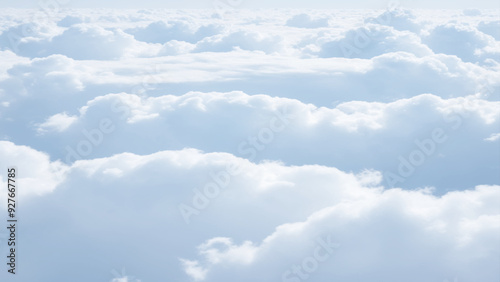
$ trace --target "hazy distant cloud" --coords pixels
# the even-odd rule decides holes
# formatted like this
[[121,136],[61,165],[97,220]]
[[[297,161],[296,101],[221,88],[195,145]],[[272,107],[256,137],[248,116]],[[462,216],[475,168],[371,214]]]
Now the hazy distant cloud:
[[498,58],[500,55],[500,51],[498,51],[498,44],[493,37],[481,33],[469,26],[459,26],[451,24],[437,26],[432,30],[431,30],[429,35],[423,38],[423,40],[434,52],[455,55],[468,62],[475,62],[479,61],[487,56],[486,58],[494,56]]
[[[80,76],[84,73],[85,69],[80,67],[77,62],[63,55],[53,55],[48,57],[34,59],[29,62],[22,61],[22,63],[16,64],[6,72],[11,76],[3,82],[5,88],[12,94],[36,95],[39,93],[45,93],[45,95],[51,96],[61,92],[68,93],[81,91],[85,87]],[[17,95],[11,95],[13,98]]]
[[286,25],[294,27],[305,28],[313,28],[328,27],[328,18],[319,18],[315,19],[310,17],[312,16],[302,13],[304,14],[298,14],[287,20]]
[[214,24],[212,24],[195,28],[184,22],[180,21],[170,22],[156,21],[143,28],[138,28],[127,30],[128,33],[133,34],[136,39],[142,41],[152,43],[165,43],[172,40],[183,41],[194,43],[206,37],[215,35],[220,33],[223,29],[222,27]]
[[500,41],[500,21],[496,21],[486,22],[482,21],[484,22],[480,22],[477,29],[484,33],[492,36],[498,41]]
[[[296,8],[341,9],[345,8],[380,9],[388,4],[385,2],[376,2],[364,0],[358,0],[346,2],[335,2],[323,0],[317,0],[305,2],[301,1],[292,1],[278,0],[270,1],[259,0],[250,2],[239,1],[229,2],[234,6],[244,8]],[[146,0],[139,2],[130,0],[114,1],[108,1],[88,0],[84,1],[80,0],[73,0],[68,3],[67,1],[59,0],[58,3],[63,3],[75,8],[133,8],[137,9],[150,8],[182,8],[186,9],[198,8],[213,9],[213,3],[208,2],[201,0],[195,0],[187,2],[167,1],[159,2],[151,0]],[[409,8],[453,9],[470,8],[499,8],[495,3],[487,0],[479,0],[475,1],[467,0],[461,0],[455,1],[447,0],[438,2],[427,0],[415,2],[404,3]],[[2,3],[1,7],[34,8],[38,8],[37,4],[27,0],[20,0],[13,3]]]
[[119,30],[107,30],[102,27],[82,24],[72,26],[60,35],[54,37],[48,42],[28,42],[22,47],[25,51],[22,53],[30,57],[39,57],[54,54],[61,54],[77,60],[88,60],[90,59],[101,60],[105,59],[110,60],[118,59],[123,56],[128,48],[132,48],[136,43],[133,37]]
[[419,32],[421,27],[417,20],[416,16],[410,10],[400,9],[390,9],[376,17],[368,18],[364,21],[367,23],[374,23],[384,25],[391,26],[398,30],[406,30],[417,33]]
[[421,42],[419,37],[413,33],[397,31],[388,27],[377,25],[368,25],[358,29],[348,31],[343,38],[324,43],[319,54],[320,57],[335,57],[358,58],[370,58],[390,52],[404,51],[415,54],[420,57],[433,54],[431,50]]
[[59,26],[64,27],[69,27],[73,25],[80,24],[84,22],[84,18],[81,16],[77,16],[70,15],[66,16],[57,23]]
[[244,50],[255,51],[263,51],[267,53],[279,52],[282,47],[282,38],[279,36],[268,36],[253,32],[238,31],[236,32],[224,35],[220,35],[207,38],[198,42],[196,48],[192,51],[197,52],[230,52],[236,48],[240,48]]

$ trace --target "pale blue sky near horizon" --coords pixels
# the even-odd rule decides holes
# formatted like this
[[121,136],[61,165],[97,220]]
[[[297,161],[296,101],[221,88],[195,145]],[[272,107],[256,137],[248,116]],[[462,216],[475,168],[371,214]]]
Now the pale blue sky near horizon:
[[99,0],[41,0],[37,1],[33,0],[20,0],[16,1],[0,1],[0,8],[37,8],[44,5],[48,6],[54,3],[58,3],[62,6],[73,8],[208,8],[213,7],[215,3],[220,2],[240,8],[328,8],[332,9],[337,8],[383,8],[396,1],[406,8],[455,9],[475,8],[486,9],[492,8],[500,10],[500,1],[486,0],[446,0],[437,2],[430,0],[416,1],[412,0],[390,1],[385,0],[371,1],[367,0],[339,1],[315,0],[304,1],[298,0],[275,0],[271,1],[259,0],[247,1],[249,0],[197,0],[181,1],[133,0],[109,0],[105,1]]

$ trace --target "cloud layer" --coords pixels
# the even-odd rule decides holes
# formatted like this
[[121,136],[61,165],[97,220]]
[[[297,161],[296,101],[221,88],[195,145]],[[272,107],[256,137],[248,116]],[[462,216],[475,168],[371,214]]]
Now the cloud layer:
[[[389,5],[386,10],[270,10],[252,11],[234,8],[237,0],[213,10],[84,10],[66,9],[27,11],[0,10],[0,168],[17,167],[19,238],[17,281],[177,281],[260,281],[264,282],[337,281],[499,281],[500,244],[500,68],[497,12],[484,10],[440,11],[410,10]],[[7,254],[6,230],[0,231],[0,254]],[[6,188],[0,188],[0,210],[6,211]],[[0,185],[7,187],[6,171],[0,173]],[[5,271],[0,271],[0,281],[10,279]]]
[[[355,281],[364,281],[371,275],[390,281],[399,281],[411,273],[414,281],[429,279],[445,279],[451,276],[473,279],[478,277],[483,281],[493,281],[499,277],[494,267],[498,262],[498,205],[500,186],[479,186],[466,191],[449,193],[437,198],[428,190],[407,191],[400,189],[384,189],[380,184],[383,175],[375,170],[354,174],[319,165],[289,166],[274,162],[255,163],[223,153],[206,154],[190,149],[176,151],[161,151],[151,155],[121,154],[106,158],[78,161],[64,171],[64,179],[53,192],[24,206],[24,247],[47,258],[41,261],[35,255],[25,258],[25,266],[34,271],[21,273],[22,279],[56,280],[61,274],[41,271],[55,262],[72,274],[78,273],[75,282],[96,278],[95,273],[82,270],[79,265],[61,258],[77,253],[76,261],[87,261],[89,268],[115,268],[117,254],[124,254],[118,263],[133,266],[128,268],[135,276],[145,280],[161,277],[170,280],[183,280],[188,276],[201,281],[218,281],[237,276],[244,281],[293,281],[304,275],[310,276],[313,281],[323,281],[323,277],[351,277]],[[40,218],[51,217],[54,227],[41,232]],[[39,178],[37,185],[50,184],[55,171],[46,171],[47,178]],[[39,166],[47,160],[31,158],[32,165]],[[21,176],[19,186],[34,185]],[[32,150],[6,143],[15,151]],[[103,261],[86,260],[93,255],[99,255]],[[426,260],[425,270],[414,267]],[[50,252],[57,244],[58,253]],[[39,244],[40,239],[48,243]]]

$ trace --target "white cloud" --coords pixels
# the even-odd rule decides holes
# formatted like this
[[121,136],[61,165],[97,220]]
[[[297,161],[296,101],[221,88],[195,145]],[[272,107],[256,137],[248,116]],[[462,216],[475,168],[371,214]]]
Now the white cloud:
[[485,141],[489,141],[492,142],[496,141],[500,139],[500,133],[495,133],[491,134],[491,136],[485,139]]
[[[495,234],[500,230],[498,210],[494,203],[500,200],[499,187],[483,186],[471,191],[453,193],[439,198],[420,192],[411,192],[394,189],[372,194],[368,197],[357,200],[343,202],[312,214],[306,221],[278,226],[274,232],[259,243],[254,260],[247,266],[231,261],[222,261],[208,269],[205,281],[216,281],[244,272],[245,276],[241,281],[253,281],[257,279],[264,281],[298,281],[309,278],[320,281],[323,277],[337,279],[348,276],[353,277],[354,281],[364,281],[369,277],[377,276],[386,281],[399,281],[410,275],[417,280],[443,279],[449,275],[470,279],[479,278],[488,282],[498,278],[498,274],[494,270],[497,259],[493,259],[498,253],[498,241]],[[340,248],[331,247],[332,255],[316,266],[307,268],[303,261],[315,251],[314,241],[321,241],[335,244],[340,243]],[[478,262],[487,260],[487,256],[494,260],[484,264]],[[490,242],[491,248],[480,247],[486,242]],[[479,205],[483,207],[483,212],[477,213]],[[477,272],[484,265],[486,272]],[[401,270],[397,272],[389,271],[395,268]],[[290,268],[297,272],[285,272]],[[418,264],[422,267],[413,267]]]
[[[474,28],[468,25],[444,24],[446,25],[440,25],[431,30],[428,36],[423,37],[423,42],[427,44],[435,53],[442,53],[459,56],[463,61],[472,62],[477,62],[493,56],[498,57],[498,45],[495,40],[495,39],[478,31]],[[467,42],[467,44],[463,44],[463,42]]]
[[193,52],[229,52],[237,48],[241,48],[242,50],[257,51],[262,51],[266,53],[271,53],[280,51],[283,47],[281,43],[283,39],[279,36],[269,36],[259,33],[243,31],[237,31],[232,33],[218,35],[206,38],[198,42]]
[[[10,77],[4,81],[4,85],[7,90],[14,94],[20,94],[36,96],[44,94],[52,96],[58,93],[78,92],[83,90],[85,87],[82,80],[85,70],[74,60],[62,55],[53,55],[48,57],[34,59],[29,62],[23,62],[15,65],[7,71]],[[11,95],[15,97],[16,95]]]
[[[58,161],[51,161],[49,155],[35,150],[26,146],[20,146],[8,141],[0,141],[0,165],[5,168],[15,167],[17,171],[17,185],[20,196],[23,197],[37,195],[43,195],[52,192],[64,179],[65,173],[68,169],[67,166]],[[6,187],[7,180],[4,173],[1,177],[3,186]],[[1,194],[0,198],[2,202],[6,202],[5,194]]]
[[0,79],[5,79],[9,76],[8,75],[7,71],[12,68],[15,64],[26,63],[30,60],[25,58],[19,57],[14,53],[11,51],[0,51],[0,56],[2,63],[0,67]]
[[143,28],[138,28],[127,30],[127,32],[134,35],[135,39],[146,42],[153,43],[165,43],[174,40],[195,43],[203,38],[219,34],[223,29],[223,27],[219,25],[213,24],[198,27],[194,27],[189,22],[181,21],[166,22],[162,21],[155,21]]
[[29,47],[31,46],[26,46],[26,42],[40,42],[49,39],[61,30],[51,22],[40,22],[31,20],[31,21],[11,26],[7,29],[3,30],[0,36],[0,47],[4,50],[9,50],[14,52],[17,54],[33,54],[40,50],[34,50]]
[[193,44],[187,42],[174,40],[171,40],[163,45],[158,54],[160,56],[169,56],[185,54],[190,53],[196,46]]
[[[301,270],[314,279],[352,277],[356,281],[365,281],[369,277],[381,277],[387,281],[400,281],[409,275],[419,280],[442,279],[452,274],[467,280],[477,278],[487,282],[497,280],[498,226],[500,186],[479,186],[472,190],[450,192],[442,196],[433,195],[429,190],[408,191],[378,187],[377,173],[351,174],[329,167],[315,165],[303,166],[287,166],[277,163],[252,163],[229,154],[215,153],[205,154],[195,150],[161,151],[151,155],[120,154],[108,158],[80,161],[73,164],[62,183],[50,194],[32,199],[24,208],[24,243],[33,247],[36,241],[70,236],[73,240],[57,240],[58,253],[46,253],[47,261],[25,261],[25,267],[44,266],[55,262],[72,272],[80,268],[74,262],[59,259],[76,251],[83,257],[99,255],[103,261],[90,262],[90,266],[110,267],[119,258],[121,263],[134,266],[133,275],[145,280],[156,277],[169,280],[182,280],[188,275],[200,281],[218,281],[238,276],[243,281],[279,281],[287,270],[300,264],[322,244],[328,244],[332,254],[312,272]],[[227,185],[221,185],[219,195],[208,198],[208,205],[191,218],[191,225],[186,225],[178,208],[179,203],[191,204],[196,194],[194,190],[204,191],[212,173],[218,174],[229,163],[241,166],[241,172],[231,176]],[[56,228],[37,233],[36,220],[49,215]],[[277,185],[261,190],[269,174],[279,182],[291,182],[292,186]],[[123,256],[139,250],[150,259],[145,261],[139,256]],[[36,246],[37,252],[54,247],[53,243]],[[110,175],[106,172],[116,168],[124,172],[119,175]],[[135,240],[148,229],[147,240]],[[37,274],[42,280],[51,275],[44,272]],[[109,248],[117,252],[95,251]],[[14,145],[1,143],[3,148]],[[6,159],[15,160],[10,154]],[[392,272],[395,267],[402,271]]]
[[78,118],[74,116],[70,116],[66,113],[59,113],[61,114],[57,114],[50,117],[43,123],[38,126],[38,132],[40,133],[44,133],[50,131],[62,132],[63,131],[70,127],[77,119]]
[[19,49],[18,54],[32,58],[50,56],[48,55],[59,54],[78,60],[116,60],[124,56],[139,56],[144,53],[147,54],[147,49],[155,47],[150,47],[145,43],[136,41],[132,36],[124,32],[120,29],[111,28],[107,29],[95,24],[89,24],[83,23],[72,25],[61,33],[49,38],[38,39],[30,38],[25,38],[19,45]]
[[393,8],[389,7],[385,12],[376,17],[370,17],[365,20],[366,23],[374,23],[384,25],[391,26],[398,30],[406,30],[417,33],[420,31],[420,25],[417,21],[417,17],[413,14],[411,10],[409,10],[398,8]]
[[58,22],[58,25],[62,27],[69,27],[74,25],[83,23],[84,22],[84,18],[85,17],[72,15],[68,15],[66,16]]
[[[120,62],[100,61],[76,61],[60,55],[55,55],[14,66],[8,72],[10,77],[0,82],[2,87],[11,99],[20,99],[16,94],[29,94],[35,97],[48,93],[66,97],[73,93],[88,89],[82,96],[90,98],[112,92],[131,92],[137,94],[159,95],[173,92],[178,95],[192,90],[193,84],[198,91],[210,91],[239,89],[252,94],[264,93],[269,95],[299,99],[305,102],[323,106],[330,106],[335,102],[357,100],[380,101],[388,102],[398,98],[410,97],[424,93],[431,93],[445,98],[466,96],[474,93],[484,86],[488,86],[491,100],[498,91],[498,72],[492,69],[464,62],[454,56],[434,55],[420,58],[414,55],[399,52],[386,54],[367,60],[336,58],[320,59],[322,58],[305,59],[268,55],[257,52],[236,51],[227,53],[201,53],[155,58],[132,58],[124,59]],[[166,46],[163,52],[184,53],[191,47],[174,44],[173,51]],[[381,91],[382,95],[374,95],[373,90]]]
[[[493,170],[455,176],[457,171],[473,169],[478,166],[470,158],[479,158],[483,164],[495,167],[499,153],[482,145],[484,137],[497,132],[500,121],[499,102],[486,100],[473,96],[445,99],[429,94],[425,94],[388,103],[355,101],[341,103],[334,107],[319,107],[292,99],[272,97],[265,95],[249,95],[241,92],[213,93],[191,92],[180,96],[170,95],[146,98],[126,93],[110,94],[93,99],[80,109],[80,114],[72,127],[46,137],[53,144],[64,144],[47,150],[53,155],[68,163],[83,159],[125,152],[143,152],[145,147],[150,152],[172,148],[192,147],[210,152],[223,151],[253,160],[281,160],[288,164],[317,163],[336,166],[344,170],[360,171],[371,168],[386,172],[397,173],[401,155],[406,158],[430,140],[437,139],[426,151],[424,163],[415,167],[415,173],[396,182],[406,188],[430,185],[436,185],[438,193],[444,193],[449,187],[468,187],[477,183],[491,183],[499,174]],[[280,131],[275,131],[269,141],[264,133],[269,126],[280,127]],[[101,122],[107,120],[113,129],[111,133],[99,130]],[[88,142],[98,143],[89,152],[82,144]],[[291,117],[283,129],[278,118]],[[438,176],[434,171],[439,167],[449,168]],[[465,146],[476,146],[474,151],[458,149]],[[268,185],[279,184],[270,176]],[[304,148],[310,148],[304,153],[299,152]],[[385,174],[386,184],[391,182]],[[214,129],[213,124],[222,126]],[[83,153],[75,156],[74,151]]]
[[380,25],[369,24],[354,30],[349,30],[343,38],[334,39],[333,41],[328,41],[321,45],[320,57],[335,57],[358,58],[370,58],[387,53],[393,52],[402,51],[414,54],[419,57],[427,56],[432,54],[431,50],[421,42],[419,37],[413,33],[406,31],[397,31],[390,27]]
[[328,27],[328,18],[322,18],[312,19],[310,15],[303,13],[302,14],[298,14],[287,20],[286,24],[287,26],[303,28],[313,28]]
[[478,28],[478,30],[484,33],[493,36],[498,42],[500,39],[500,21],[493,21],[487,22],[481,21],[483,22],[480,22],[477,28]]
[[191,261],[189,260],[181,259],[184,269],[185,272],[196,281],[204,280],[206,276],[207,272],[207,270],[199,266],[197,261]]

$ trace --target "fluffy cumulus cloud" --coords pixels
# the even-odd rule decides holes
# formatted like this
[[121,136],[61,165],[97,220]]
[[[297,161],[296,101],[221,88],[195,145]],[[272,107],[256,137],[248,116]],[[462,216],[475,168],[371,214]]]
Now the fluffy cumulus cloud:
[[480,22],[478,26],[478,30],[484,33],[493,36],[498,42],[500,39],[500,21],[494,21],[486,22],[482,21],[484,22]]
[[[0,78],[3,80],[8,78],[8,71],[15,65],[20,63],[24,63],[28,61],[26,58],[22,58],[17,56],[14,52],[13,52],[9,50],[5,51],[0,51],[0,57],[2,61],[2,65],[0,67]],[[1,90],[3,91],[5,89],[0,89]]]
[[55,131],[60,132],[66,130],[71,124],[75,122],[77,118],[73,116],[69,116],[65,113],[59,113],[61,114],[57,114],[50,117],[43,123],[38,126],[38,131],[39,133],[43,133],[49,131]]
[[389,7],[386,11],[376,17],[371,17],[366,19],[365,22],[390,26],[398,30],[405,30],[417,33],[420,31],[421,27],[417,21],[417,17],[411,12],[413,11],[397,8]]
[[[16,168],[19,249],[16,253],[18,282],[45,281],[183,281],[260,281],[264,282],[337,281],[499,281],[500,234],[500,69],[497,13],[488,10],[440,11],[408,10],[390,6],[384,11],[238,10],[234,0],[221,11],[171,10],[91,10],[63,9],[39,11],[0,10],[0,186],[0,211],[7,211],[8,168]],[[0,255],[5,257],[11,252],[6,243],[11,230],[0,228]],[[0,282],[11,278],[7,271],[0,271]]]
[[[478,276],[483,281],[493,281],[499,278],[494,266],[498,263],[498,226],[500,186],[478,186],[462,192],[451,192],[438,198],[428,190],[407,191],[400,189],[385,189],[380,185],[381,173],[374,171],[352,174],[330,167],[315,165],[289,166],[274,162],[255,163],[223,153],[204,154],[196,150],[185,149],[177,151],[162,151],[149,155],[121,154],[106,158],[75,162],[65,173],[65,177],[55,190],[24,208],[24,245],[45,258],[41,262],[36,254],[25,260],[25,266],[37,271],[21,273],[26,281],[34,277],[44,280],[56,279],[60,274],[40,271],[55,262],[71,273],[81,273],[74,281],[87,281],[96,275],[83,270],[73,261],[62,259],[75,252],[79,254],[78,261],[87,261],[87,267],[115,268],[116,253],[122,254],[119,263],[126,264],[135,277],[147,280],[157,277],[170,280],[182,280],[189,276],[198,281],[218,281],[236,277],[244,281],[292,281],[306,277],[320,282],[325,277],[351,277],[356,281],[364,281],[369,277],[376,276],[388,281],[399,281],[411,274],[416,281],[457,276],[467,280]],[[57,228],[40,231],[41,210],[51,218]],[[88,256],[97,255],[101,257],[103,261],[87,260]],[[43,185],[45,180],[41,177],[39,183],[24,183],[28,185]],[[60,250],[56,253],[48,251],[56,246]],[[48,162],[42,158],[34,166]],[[420,267],[421,261],[425,261],[425,271]],[[41,239],[49,243],[37,244]],[[61,240],[69,235],[72,240]],[[127,256],[136,252],[141,255]]]
[[418,36],[408,31],[398,31],[390,27],[379,25],[373,25],[369,25],[353,30],[349,30],[344,37],[326,42],[321,46],[320,57],[336,57],[359,58],[369,58],[391,52],[403,51],[412,53],[418,56],[424,56],[432,54],[432,51],[426,46],[422,44]]
[[3,50],[10,50],[15,52],[19,54],[27,54],[34,53],[39,50],[25,50],[30,48],[25,46],[27,41],[38,41],[47,40],[57,31],[57,27],[52,24],[32,22],[28,22],[11,26],[3,30],[0,36],[0,48]]
[[[466,188],[478,180],[494,183],[499,174],[496,170],[499,152],[494,144],[485,144],[483,140],[498,132],[500,114],[498,102],[488,101],[472,95],[464,98],[444,99],[428,94],[389,103],[352,101],[340,104],[333,108],[317,107],[286,98],[273,98],[266,95],[249,95],[240,92],[222,93],[199,93],[194,92],[179,96],[169,95],[145,99],[135,95],[123,93],[98,97],[79,109],[79,118],[62,113],[51,116],[37,128],[37,132],[47,132],[44,138],[51,140],[50,144],[62,144],[50,152],[67,163],[112,152],[132,151],[150,152],[170,148],[181,148],[186,146],[214,152],[223,150],[253,160],[278,159],[290,164],[298,164],[302,162],[332,165],[342,169],[360,171],[367,167],[385,171],[385,184],[391,186],[403,184],[416,187],[440,183],[438,192],[443,193],[453,186]],[[475,170],[474,175],[455,176],[453,180],[440,181],[447,171],[437,176],[434,169],[439,167],[452,167],[449,177],[457,170]],[[481,159],[491,170],[477,170],[474,163],[467,162],[472,158]],[[480,148],[472,152],[462,149],[471,144]],[[288,153],[299,148],[310,148],[304,152]],[[225,125],[220,129],[212,128],[211,124]],[[161,131],[154,131],[158,126],[166,129]],[[472,130],[477,138],[468,136]],[[425,118],[420,116],[421,111],[427,113]],[[177,125],[179,120],[183,120],[183,126]]]
[[[495,273],[480,273],[481,265],[486,265],[493,270],[498,263],[497,252],[499,245],[496,233],[500,229],[498,211],[492,202],[499,201],[498,187],[481,186],[466,194],[460,193],[451,194],[441,198],[436,198],[423,192],[407,192],[396,190],[370,193],[364,198],[331,206],[312,214],[307,220],[278,226],[273,233],[257,243],[246,241],[237,246],[226,238],[214,238],[198,246],[201,259],[185,265],[185,271],[197,281],[217,281],[235,276],[244,281],[324,281],[322,277],[339,280],[347,276],[354,281],[363,281],[375,277],[388,281],[399,281],[410,276],[409,281],[433,280],[437,276],[444,281],[451,276],[445,273],[455,273],[450,278],[493,280],[499,276]],[[475,201],[485,204],[486,214],[458,211],[455,205],[474,206]],[[484,247],[483,242],[489,242],[492,248]],[[426,251],[432,249],[432,260]],[[472,252],[476,257],[470,258]],[[429,276],[427,270],[434,274]],[[199,266],[196,270],[191,266]]]
[[[466,96],[480,92],[489,100],[498,99],[499,87],[498,72],[491,68],[463,62],[457,57],[442,54],[420,57],[404,52],[391,53],[364,60],[351,60],[344,58],[312,59],[302,59],[279,56],[271,56],[258,51],[209,52],[190,54],[185,53],[194,46],[189,43],[178,42],[165,51],[165,57],[149,58],[123,58],[124,65],[113,61],[83,61],[75,60],[59,55],[29,61],[15,56],[11,56],[14,66],[7,70],[7,77],[0,81],[6,99],[21,101],[28,103],[33,102],[12,94],[25,92],[34,97],[49,95],[68,100],[74,109],[95,97],[114,92],[125,92],[143,95],[149,92],[152,97],[171,93],[181,95],[192,90],[207,92],[216,90],[229,91],[237,89],[250,94],[261,94],[298,99],[307,103],[330,107],[334,104],[354,100],[377,101],[389,102],[401,98],[407,98],[424,93],[430,93],[444,98]],[[45,98],[36,102],[43,104],[38,110],[46,112],[45,118],[56,113],[52,108],[59,107],[61,112],[67,110],[60,104],[54,104]],[[62,64],[63,72],[54,72],[53,68]],[[373,89],[377,89],[383,94],[375,95]],[[309,86],[314,84],[314,92]],[[26,104],[17,104],[20,108]],[[390,80],[383,78],[390,76]]]
[[20,45],[21,54],[30,57],[35,57],[46,56],[52,54],[60,54],[65,55],[74,59],[83,60],[89,60],[118,59],[126,54],[128,51],[133,52],[134,48],[140,48],[141,44],[135,41],[133,37],[120,30],[111,30],[103,28],[99,26],[83,24],[73,25],[66,30],[61,34],[54,37],[46,41],[28,41]]
[[423,41],[436,53],[442,53],[459,56],[463,61],[475,62],[492,56],[498,58],[499,54],[497,41],[492,37],[480,32],[476,29],[470,26],[464,25],[464,26],[449,24],[440,25],[431,30],[428,36],[424,37]]
[[64,27],[69,27],[73,25],[80,24],[84,22],[84,18],[83,18],[80,16],[71,15],[67,15],[57,23],[59,26]]
[[286,24],[287,26],[303,28],[313,28],[328,27],[328,18],[320,18],[314,19],[308,14],[301,13],[303,14],[298,14],[287,20]]
[[[55,189],[57,185],[61,183],[64,179],[64,174],[68,167],[58,161],[51,161],[49,156],[45,153],[33,149],[27,146],[20,146],[8,141],[0,141],[0,153],[1,159],[0,164],[5,168],[15,168],[18,181],[19,192],[22,197],[27,197],[49,193]],[[7,187],[7,175],[2,175],[2,186]],[[4,193],[0,196],[2,202],[6,202],[6,194]]]
[[[78,64],[78,62],[63,55],[52,55],[47,57],[34,59],[30,61],[20,61],[7,70],[8,77],[0,82],[8,100],[22,100],[25,96],[36,97],[40,95],[55,96],[59,94],[77,93],[85,88],[81,75],[83,75],[85,68],[81,68]],[[26,102],[32,102],[29,98]]]
[[273,53],[279,51],[282,47],[281,43],[282,39],[279,35],[269,36],[258,33],[246,31],[237,31],[227,34],[223,34],[207,38],[198,42],[195,49],[192,51],[197,52],[229,52],[237,48],[240,49],[252,51],[262,51],[266,53]]
[[134,35],[137,40],[153,43],[165,43],[172,40],[184,41],[194,43],[206,37],[212,36],[220,33],[223,27],[218,25],[212,24],[199,27],[195,29],[185,22],[181,21],[170,22],[156,21],[143,28],[136,28],[126,31]]

